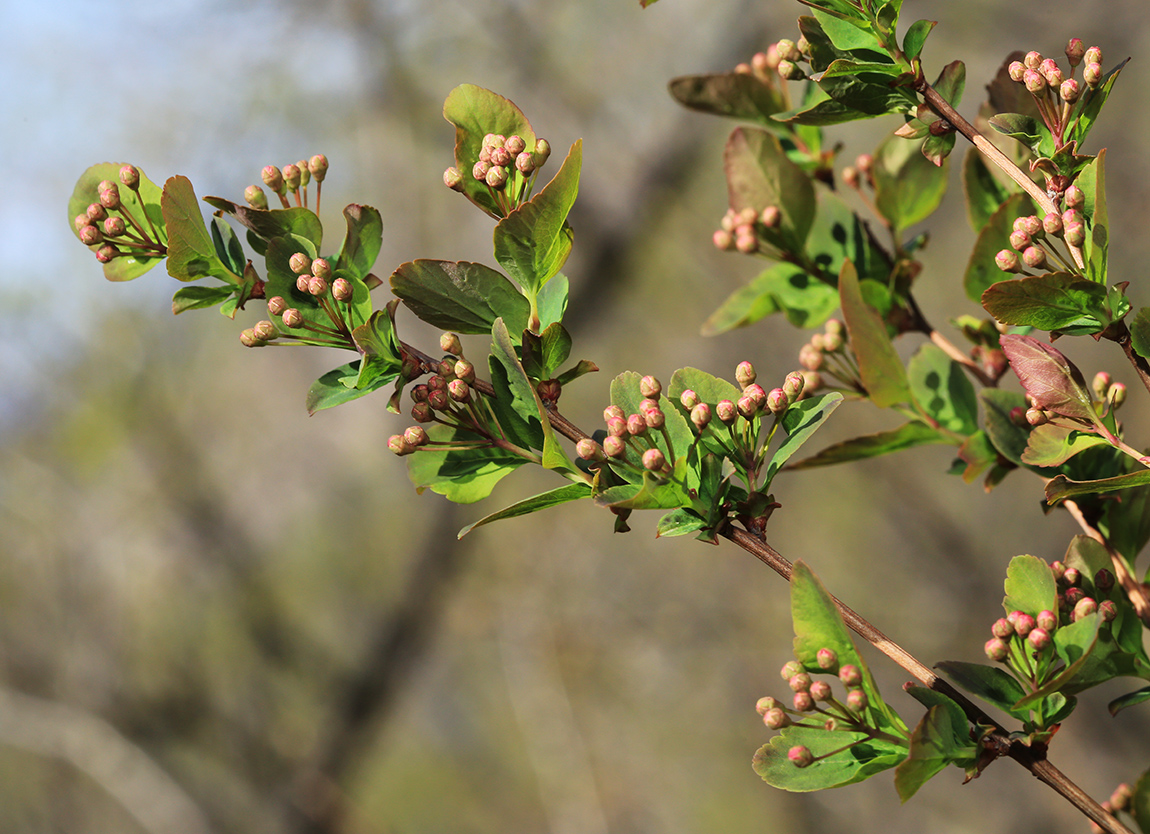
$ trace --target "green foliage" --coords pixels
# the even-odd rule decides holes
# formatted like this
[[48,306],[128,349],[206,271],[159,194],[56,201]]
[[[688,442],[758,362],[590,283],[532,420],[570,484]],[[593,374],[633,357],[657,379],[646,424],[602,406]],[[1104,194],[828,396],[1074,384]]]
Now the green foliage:
[[[120,188],[120,201],[130,214],[139,223],[155,229],[161,244],[167,243],[161,201],[162,191],[137,167],[139,175],[138,189],[134,191],[124,187]],[[85,212],[89,206],[99,202],[98,186],[103,180],[119,184],[119,173],[123,163],[100,163],[85,170],[78,180],[68,203],[68,214],[69,220]],[[127,281],[138,277],[157,265],[164,256],[146,251],[128,249],[125,254],[103,265],[104,277],[110,281]],[[73,232],[79,239],[79,230],[73,227]]]

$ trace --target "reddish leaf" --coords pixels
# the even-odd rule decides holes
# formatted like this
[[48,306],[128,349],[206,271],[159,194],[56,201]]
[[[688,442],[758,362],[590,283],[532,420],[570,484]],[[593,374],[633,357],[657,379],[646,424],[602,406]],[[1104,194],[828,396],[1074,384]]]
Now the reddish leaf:
[[1003,335],[1000,341],[1012,368],[1020,380],[1024,388],[1039,408],[1052,411],[1067,417],[1085,420],[1094,423],[1097,419],[1092,398],[1081,372],[1063,355],[1055,348],[1029,336],[1015,335]]

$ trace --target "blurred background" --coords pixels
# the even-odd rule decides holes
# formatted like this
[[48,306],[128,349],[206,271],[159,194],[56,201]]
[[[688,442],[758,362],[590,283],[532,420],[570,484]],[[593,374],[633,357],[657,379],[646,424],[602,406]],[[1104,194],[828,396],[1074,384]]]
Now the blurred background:
[[[610,516],[586,504],[489,526],[456,543],[455,530],[495,508],[556,484],[542,473],[516,472],[486,505],[455,507],[430,493],[417,497],[384,441],[407,425],[374,396],[308,418],[302,402],[310,382],[346,359],[322,351],[244,350],[237,333],[262,316],[254,308],[230,321],[211,311],[171,317],[173,282],[159,268],[133,284],[109,285],[70,231],[65,206],[78,174],[96,161],[135,162],[155,181],[187,174],[199,193],[238,199],[264,166],[327,154],[323,220],[338,230],[342,204],[364,201],[383,212],[386,233],[377,274],[418,256],[491,262],[489,221],[440,184],[454,138],[440,114],[444,96],[465,81],[511,97],[559,152],[582,136],[586,153],[571,261],[573,352],[603,369],[569,391],[563,410],[585,428],[597,425],[611,377],[628,368],[664,378],[685,364],[729,376],[740,359],[753,360],[764,383],[784,378],[807,336],[776,320],[710,340],[697,336],[702,319],[760,266],[709,245],[727,201],[719,153],[732,124],[681,110],[665,92],[671,76],[725,70],[796,28],[797,2],[666,0],[645,11],[625,0],[560,3],[387,0],[7,3],[0,145],[11,164],[0,219],[10,241],[0,273],[0,831],[244,834],[495,832],[1081,832],[1088,823],[1010,762],[963,788],[958,770],[944,772],[901,809],[889,777],[813,796],[776,793],[751,772],[751,754],[770,737],[753,708],[758,696],[783,693],[777,670],[790,657],[786,583],[734,546],[653,539],[655,517],[633,516],[634,533],[613,536]],[[1015,474],[990,496],[945,474],[953,450],[934,446],[884,460],[781,477],[769,539],[786,557],[806,559],[832,590],[926,662],[976,659],[1000,604],[1005,563],[1019,552],[1060,559],[1076,528],[1060,514],[1044,519],[1037,481]],[[1147,217],[1147,21],[1143,0],[906,1],[902,18],[940,21],[925,54],[931,73],[956,56],[968,62],[967,116],[1003,57],[1014,48],[1058,55],[1070,35],[1104,47],[1107,66],[1134,55],[1088,151],[1108,145],[1115,274],[1131,280],[1134,303],[1148,304],[1139,249]],[[1108,718],[1103,704],[1134,686],[1120,682],[1091,695],[1054,745],[1053,760],[1099,799],[1146,768],[1147,709]],[[961,270],[973,241],[956,182],[933,228],[919,297],[930,320],[979,311],[961,293]],[[892,427],[890,415],[844,405],[820,441]],[[1075,342],[1072,354],[1088,376],[1103,368],[1134,384],[1116,351]],[[872,148],[891,124],[867,123],[839,131],[846,161]],[[918,712],[897,690],[906,675],[876,658],[875,671],[896,705]],[[404,338],[432,349],[437,336],[402,318]]]

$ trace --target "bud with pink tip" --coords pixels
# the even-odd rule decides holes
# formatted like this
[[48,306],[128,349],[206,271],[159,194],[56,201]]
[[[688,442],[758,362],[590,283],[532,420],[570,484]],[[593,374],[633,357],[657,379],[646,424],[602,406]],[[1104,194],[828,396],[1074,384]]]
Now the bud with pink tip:
[[1050,212],[1043,217],[1042,222],[1042,229],[1045,234],[1057,236],[1061,234],[1063,229],[1063,223],[1061,215],[1056,212]]
[[348,302],[352,300],[354,294],[354,290],[351,284],[347,279],[340,277],[335,280],[332,284],[332,295],[337,301]]
[[792,747],[788,750],[788,759],[796,768],[804,768],[809,766],[814,761],[814,757],[809,748],[800,745]]
[[1094,583],[1097,590],[1102,593],[1107,593],[1114,587],[1116,579],[1113,573],[1108,568],[1101,568],[1096,574],[1094,578]]
[[735,250],[743,254],[754,254],[758,249],[759,244],[757,239],[753,233],[738,234],[735,238]]
[[492,166],[485,175],[484,180],[488,186],[496,190],[501,189],[506,185],[509,175],[508,168],[501,166]]
[[1013,624],[1005,618],[999,618],[992,626],[991,630],[994,637],[1005,639],[1009,638],[1015,633]]
[[622,409],[617,405],[610,405],[603,410],[603,418],[605,422],[611,420],[612,418],[621,419],[625,419],[625,415]]
[[96,225],[90,224],[80,229],[79,238],[82,243],[89,246],[99,244],[103,239],[103,234]]
[[1056,614],[1049,610],[1044,610],[1039,612],[1036,618],[1037,627],[1044,630],[1049,633],[1054,631],[1057,627],[1058,622]]
[[1077,586],[1081,578],[1081,574],[1077,568],[1067,567],[1064,571],[1062,577],[1063,583],[1068,586]]
[[420,426],[411,426],[405,430],[404,437],[412,446],[417,447],[427,445],[430,439],[425,429]]
[[1046,263],[1047,257],[1045,250],[1041,247],[1036,245],[1032,245],[1025,248],[1022,253],[1022,260],[1025,265],[1030,268],[1040,268]]
[[652,448],[644,452],[642,456],[642,464],[645,470],[655,472],[661,472],[666,466],[666,461],[664,453],[659,448]]
[[787,395],[789,401],[793,403],[800,397],[803,392],[806,381],[805,375],[799,372],[791,372],[786,377],[782,386],[784,391]]
[[1064,77],[1062,72],[1056,61],[1050,58],[1045,58],[1037,69],[1043,76],[1047,82],[1052,87],[1057,87],[1062,84]]
[[711,419],[711,410],[709,405],[705,403],[698,403],[691,411],[690,418],[694,426],[701,431],[708,425]]
[[428,404],[434,411],[446,411],[451,407],[452,399],[447,390],[441,389],[433,389],[429,391]]
[[453,370],[455,377],[469,383],[474,382],[476,375],[473,363],[466,359],[459,359],[454,363]]
[[310,274],[311,268],[311,260],[309,256],[302,252],[296,252],[289,259],[289,267],[294,274],[299,275]]
[[1065,53],[1069,63],[1072,68],[1076,67],[1082,62],[1086,49],[1082,40],[1078,38],[1071,38],[1068,42]]
[[551,147],[548,141],[544,139],[538,139],[534,148],[533,152],[535,159],[535,168],[541,168],[551,154]]
[[1007,249],[1003,249],[998,252],[995,257],[996,266],[1001,270],[1008,273],[1017,273],[1021,268],[1021,262],[1017,252]]
[[603,460],[604,454],[601,447],[593,440],[589,438],[583,438],[576,443],[576,450],[577,454],[581,459],[589,461],[598,461]]
[[816,371],[822,367],[824,360],[823,353],[814,346],[808,343],[801,348],[799,354],[799,364],[807,370]]
[[635,436],[640,436],[645,434],[648,428],[645,420],[641,414],[632,414],[627,417],[626,426],[628,434]]
[[645,398],[657,399],[660,395],[662,391],[662,386],[658,379],[650,374],[641,378],[639,385],[641,395]]
[[308,283],[308,293],[314,297],[319,298],[323,297],[327,294],[329,287],[327,282],[324,278],[316,276],[310,279]]
[[1127,388],[1125,384],[1121,382],[1114,382],[1108,390],[1106,398],[1113,408],[1117,408],[1123,404],[1127,397]]
[[992,660],[997,662],[1001,662],[1005,660],[1009,653],[1009,646],[1003,638],[994,637],[987,641],[984,646],[984,650],[987,657]]
[[1078,82],[1074,79],[1068,79],[1061,82],[1059,86],[1059,96],[1062,101],[1073,104],[1077,101],[1080,96],[1081,91]]
[[113,244],[105,244],[98,248],[95,255],[98,262],[105,264],[122,254]]
[[855,688],[848,692],[846,699],[846,706],[854,714],[859,714],[867,708],[869,701],[865,690],[859,688]]
[[661,429],[665,424],[665,413],[660,409],[646,409],[642,414],[648,428],[653,429]]
[[121,184],[134,192],[138,188],[140,180],[140,175],[138,170],[134,165],[126,164],[120,168],[119,175],[119,179]]
[[310,265],[311,274],[317,277],[327,280],[331,278],[332,270],[330,264],[325,258],[316,258]]
[[791,718],[780,708],[776,707],[763,712],[763,720],[765,725],[772,730],[780,730],[791,725]]
[[107,209],[117,209],[121,204],[118,185],[109,182],[108,187],[99,189],[98,194],[98,198],[100,205]]
[[404,456],[412,454],[415,450],[415,446],[408,441],[403,435],[392,435],[389,439],[387,444],[390,451],[399,456]]
[[769,710],[781,707],[781,702],[776,698],[769,696],[765,696],[756,701],[756,710],[762,717]]
[[311,273],[305,273],[298,276],[296,282],[296,288],[300,293],[308,293],[308,286],[312,278]]
[[451,399],[460,403],[466,403],[471,400],[470,387],[464,380],[455,379],[448,382],[448,393]]
[[434,418],[431,407],[427,401],[414,403],[411,413],[412,417],[419,423],[424,423],[431,422]]
[[1011,79],[1016,82],[1022,82],[1027,68],[1021,61],[1012,61],[1008,67],[1008,74]]
[[780,209],[776,206],[773,205],[765,207],[759,216],[759,221],[765,229],[772,229],[778,227],[781,221],[781,214]]
[[628,429],[626,418],[612,417],[606,421],[607,432],[609,436],[624,438],[628,437],[630,433]]
[[1069,246],[1081,247],[1085,242],[1086,235],[1085,228],[1083,223],[1067,224],[1064,229],[1064,239]]
[[716,404],[715,413],[719,420],[726,425],[732,424],[738,416],[738,411],[735,404],[729,400],[721,400]]
[[276,327],[271,321],[265,320],[257,322],[252,329],[257,339],[261,341],[269,341],[275,339],[278,334]]
[[1035,627],[1027,636],[1027,641],[1033,649],[1040,651],[1051,645],[1052,640],[1049,632],[1043,628]]
[[683,407],[684,408],[689,410],[694,408],[700,401],[696,392],[691,389],[685,389],[680,396],[680,402]]
[[802,712],[811,711],[814,707],[814,701],[809,691],[801,691],[794,694],[792,700],[792,704],[795,711]]
[[805,668],[796,660],[791,660],[784,664],[780,671],[780,676],[784,681],[788,681],[793,677],[803,672]]
[[748,361],[742,361],[737,366],[735,372],[735,378],[740,387],[745,387],[754,383],[757,375],[754,367],[752,363]]
[[287,308],[282,315],[282,319],[285,325],[290,328],[298,328],[303,325],[304,319],[301,312],[295,308]]
[[1092,597],[1082,597],[1075,605],[1071,615],[1071,621],[1075,622],[1097,612],[1098,608],[1097,602]]
[[1038,51],[1029,51],[1024,57],[1023,62],[1026,68],[1032,70],[1036,70],[1041,64],[1044,58]]
[[753,419],[761,411],[760,406],[753,397],[745,396],[739,398],[737,405],[738,414],[748,421]]
[[848,664],[841,667],[839,673],[839,678],[843,685],[849,688],[861,686],[862,682],[862,676],[859,667],[853,664]]
[[1047,84],[1046,80],[1041,73],[1034,69],[1025,70],[1023,82],[1027,90],[1034,95],[1039,95],[1045,92],[1047,88]]
[[1088,64],[1096,63],[1100,65],[1103,61],[1103,54],[1101,48],[1097,46],[1092,46],[1084,51],[1084,62]]
[[1012,232],[1009,237],[1009,241],[1013,249],[1020,252],[1032,244],[1031,236],[1024,230],[1019,229]]
[[515,156],[504,147],[490,149],[490,161],[493,167],[498,167],[509,168],[512,164]]
[[782,388],[775,388],[768,393],[766,403],[768,410],[775,415],[779,415],[785,412],[790,405],[790,401],[785,392]]
[[1104,600],[1099,604],[1098,609],[1103,622],[1111,622],[1116,618],[1118,611],[1116,603],[1111,600]]
[[820,648],[816,654],[816,663],[820,669],[833,673],[837,669],[838,663],[837,653],[833,650],[829,648]]
[[92,223],[92,220],[87,212],[75,216],[73,221],[75,230],[78,234],[82,228]]
[[788,680],[788,685],[793,692],[802,692],[809,691],[812,681],[810,674],[805,671],[800,671],[792,675]]
[[826,682],[821,680],[812,682],[809,689],[812,699],[816,702],[824,702],[828,700],[832,697],[832,690],[830,685]]
[[273,316],[282,316],[287,308],[287,303],[282,296],[275,296],[267,301],[267,306],[269,314]]
[[621,437],[615,436],[609,436],[603,439],[603,448],[604,452],[608,457],[617,459],[625,456],[626,450],[626,443]]
[[286,189],[290,192],[294,192],[300,187],[301,179],[301,172],[298,166],[294,163],[290,163],[281,168],[281,173]]
[[459,192],[463,192],[465,188],[462,175],[458,168],[451,166],[444,171],[443,180],[444,184],[452,190]]
[[1087,63],[1084,68],[1083,73],[1083,79],[1089,87],[1094,88],[1099,86],[1103,78],[1103,71],[1100,63]]
[[245,201],[253,208],[261,210],[267,210],[269,205],[267,197],[263,190],[257,185],[252,184],[246,187],[244,194]]

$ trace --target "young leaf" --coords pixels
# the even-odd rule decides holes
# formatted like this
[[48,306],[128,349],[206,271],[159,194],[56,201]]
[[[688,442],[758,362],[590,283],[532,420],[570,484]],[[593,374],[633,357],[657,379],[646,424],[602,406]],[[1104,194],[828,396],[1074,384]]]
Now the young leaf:
[[995,211],[1010,197],[1011,191],[993,175],[982,154],[972,146],[965,154],[962,169],[963,185],[969,222],[975,232],[981,231],[990,220]]
[[968,723],[960,711],[961,719],[957,726],[952,712],[943,706],[931,706],[912,733],[908,757],[895,770],[895,787],[902,802],[909,800],[923,784],[950,764],[971,762],[979,751],[967,734]]
[[1106,150],[1102,149],[1095,160],[1085,167],[1075,181],[1086,195],[1083,212],[1087,220],[1088,233],[1086,242],[1087,266],[1087,275],[1091,280],[1102,284],[1106,283],[1108,245],[1108,217],[1105,187],[1105,164]]
[[496,395],[490,402],[495,411],[500,425],[515,443],[525,448],[539,450],[543,448],[545,431],[550,431],[550,425],[541,416],[542,408],[533,384],[527,376],[518,358],[508,330],[502,319],[497,319],[492,328],[492,352],[489,358],[489,366]]
[[1008,334],[1001,337],[1000,344],[1023,387],[1039,408],[1050,410],[1062,415],[1095,423],[1098,419],[1091,394],[1081,373],[1066,357],[1053,347],[1029,336]]
[[1139,470],[1128,474],[1088,481],[1074,481],[1063,475],[1059,475],[1048,482],[1045,488],[1046,501],[1051,505],[1063,499],[1086,495],[1107,493],[1150,484],[1150,470]]
[[910,400],[910,391],[905,370],[887,332],[885,324],[875,311],[864,301],[856,270],[853,264],[848,261],[844,264],[838,280],[843,314],[850,337],[850,344],[858,362],[861,379],[871,400],[880,408],[886,408]]
[[417,317],[436,327],[465,334],[488,334],[497,318],[503,318],[509,330],[517,334],[526,329],[531,305],[505,276],[493,269],[478,263],[418,259],[399,266],[389,279],[393,291]]
[[724,154],[724,164],[728,185],[730,207],[737,212],[750,207],[757,213],[770,206],[778,207],[781,214],[780,224],[776,231],[783,251],[801,252],[814,219],[816,207],[814,189],[810,179],[800,168],[788,159],[777,138],[763,129],[737,128],[728,139]]
[[977,420],[978,413],[976,393],[972,384],[960,365],[948,357],[944,351],[930,343],[925,343],[912,358],[907,369],[908,382],[915,401],[923,412],[945,429],[965,437],[978,429]]
[[899,233],[929,216],[939,205],[945,193],[948,181],[948,166],[936,166],[922,155],[919,142],[890,135],[879,146],[874,153],[873,173],[875,185],[875,205],[877,210]]
[[457,168],[461,172],[465,195],[474,203],[493,215],[502,216],[501,211],[486,184],[475,179],[471,173],[480,155],[483,139],[489,133],[506,136],[519,135],[524,141],[527,149],[534,149],[536,137],[526,117],[513,102],[489,90],[470,84],[463,84],[452,90],[444,102],[443,117],[456,128],[454,153]]
[[233,295],[233,287],[224,285],[218,286],[193,286],[181,288],[174,294],[172,302],[172,314],[178,314],[190,310],[211,307],[222,303]]
[[462,528],[456,536],[461,539],[476,528],[498,520],[521,516],[590,496],[592,491],[590,486],[584,483],[571,483],[520,501]]
[[536,300],[541,328],[545,328],[554,323],[561,322],[566,311],[568,299],[569,283],[565,275],[558,273],[547,283],[539,293]]
[[838,392],[831,392],[826,394],[797,401],[788,408],[781,421],[781,426],[787,434],[787,438],[775,451],[766,470],[762,491],[766,492],[775,475],[843,401],[843,395]]
[[937,25],[937,21],[919,20],[911,25],[904,36],[903,45],[903,51],[907,59],[912,61],[920,56],[923,47],[927,38],[933,29]]
[[[143,171],[137,168],[139,179],[138,193],[119,185],[119,172],[124,163],[100,163],[85,170],[78,180],[68,203],[68,214],[69,226],[78,239],[79,231],[71,222],[77,215],[85,213],[89,205],[99,202],[98,186],[105,179],[118,185],[121,203],[134,218],[152,235],[153,226],[161,244],[166,244],[167,238],[161,208],[161,189],[145,176]],[[117,282],[131,280],[147,272],[164,258],[164,254],[134,254],[140,250],[128,249],[125,253],[102,265],[106,280]],[[131,229],[131,224],[125,219],[126,225]]]
[[1103,331],[1110,322],[1107,291],[1104,286],[1065,272],[1057,272],[1002,281],[988,287],[981,297],[982,306],[1001,324],[1028,326],[1047,331],[1056,331],[1070,335],[1081,335]]
[[1100,436],[1048,423],[1038,426],[1031,430],[1027,446],[1021,456],[1022,462],[1028,465],[1043,467],[1054,467],[1059,466],[1080,452],[1098,445],[1106,445],[1107,441]]
[[[752,769],[765,781],[773,787],[794,792],[807,792],[848,785],[862,781],[878,773],[896,766],[906,758],[906,748],[884,740],[866,741],[866,734],[847,731],[827,732],[820,727],[806,727],[791,724],[755,753]],[[798,769],[788,758],[788,751],[794,746],[805,746],[817,760],[807,767]],[[858,742],[845,750],[839,750],[853,741]]]
[[1037,157],[1052,157],[1055,150],[1053,139],[1047,127],[1038,120],[1028,115],[1017,113],[1001,113],[989,118],[989,125],[1000,133],[1015,139],[1030,149]]
[[240,205],[232,201],[212,196],[203,197],[204,202],[233,216],[259,240],[266,244],[274,238],[293,235],[308,239],[316,251],[320,249],[322,242],[322,225],[316,215],[309,209],[299,207],[271,210],[257,209]]
[[204,222],[192,184],[186,177],[176,176],[169,179],[165,184],[161,200],[161,205],[165,225],[169,237],[167,266],[168,274],[180,281],[194,281],[207,276],[216,277],[233,284],[239,284],[242,279],[223,264],[217,254],[216,248]]
[[1026,692],[1018,681],[1001,668],[980,664],[958,661],[945,661],[935,665],[960,687],[1010,714],[1014,715],[1014,704],[1025,696]]
[[[500,480],[527,461],[523,458],[495,447],[485,447],[461,449],[448,449],[432,446],[422,448],[407,458],[410,479],[420,494],[428,488],[456,503],[473,503],[487,497]],[[429,437],[436,443],[471,442],[482,440],[479,435],[437,424],[430,424],[427,430]]]
[[228,222],[223,217],[213,216],[209,227],[213,243],[217,256],[227,269],[237,275],[243,275],[247,262],[241,243]]
[[362,279],[369,273],[378,255],[382,242],[382,219],[378,210],[370,206],[355,204],[350,204],[342,210],[348,228],[332,268],[349,270]]
[[692,510],[678,508],[664,515],[657,524],[656,537],[666,538],[684,535],[704,529],[707,525],[707,521]]
[[577,195],[582,157],[582,140],[576,140],[555,178],[541,191],[502,219],[494,228],[494,250],[497,261],[531,296],[535,296],[547,281],[561,269],[571,250],[573,233],[566,220]]
[[803,469],[836,464],[875,457],[929,444],[953,444],[953,438],[919,421],[911,421],[895,429],[842,441],[826,448],[813,456],[788,465],[786,469]]
[[[386,361],[376,357],[363,357],[326,373],[314,382],[307,393],[305,404],[309,415],[313,415],[319,411],[337,406],[364,396],[394,380],[397,374],[375,373],[369,368],[363,367]],[[363,387],[355,387],[362,379]]]
[[1127,708],[1144,702],[1150,699],[1150,686],[1133,691],[1113,700],[1108,705],[1108,710],[1112,717],[1117,715],[1121,711]]
[[1035,617],[1043,610],[1057,611],[1057,588],[1050,566],[1043,560],[1031,555],[1021,555],[1013,558],[1008,567],[1004,588],[1006,593],[1003,603],[1004,608],[1007,613],[1017,610]]
[[701,330],[702,335],[711,336],[754,323],[768,315],[782,311],[793,326],[806,328],[818,326],[825,322],[839,305],[839,297],[835,287],[814,278],[803,269],[787,263],[776,263],[747,284],[735,291],[722,304],[703,324]]
[[733,73],[687,76],[673,79],[669,85],[670,94],[681,104],[690,109],[705,113],[757,122],[766,129],[778,132],[785,130],[782,125],[770,117],[785,110],[783,97],[777,88],[767,84],[753,74]]

